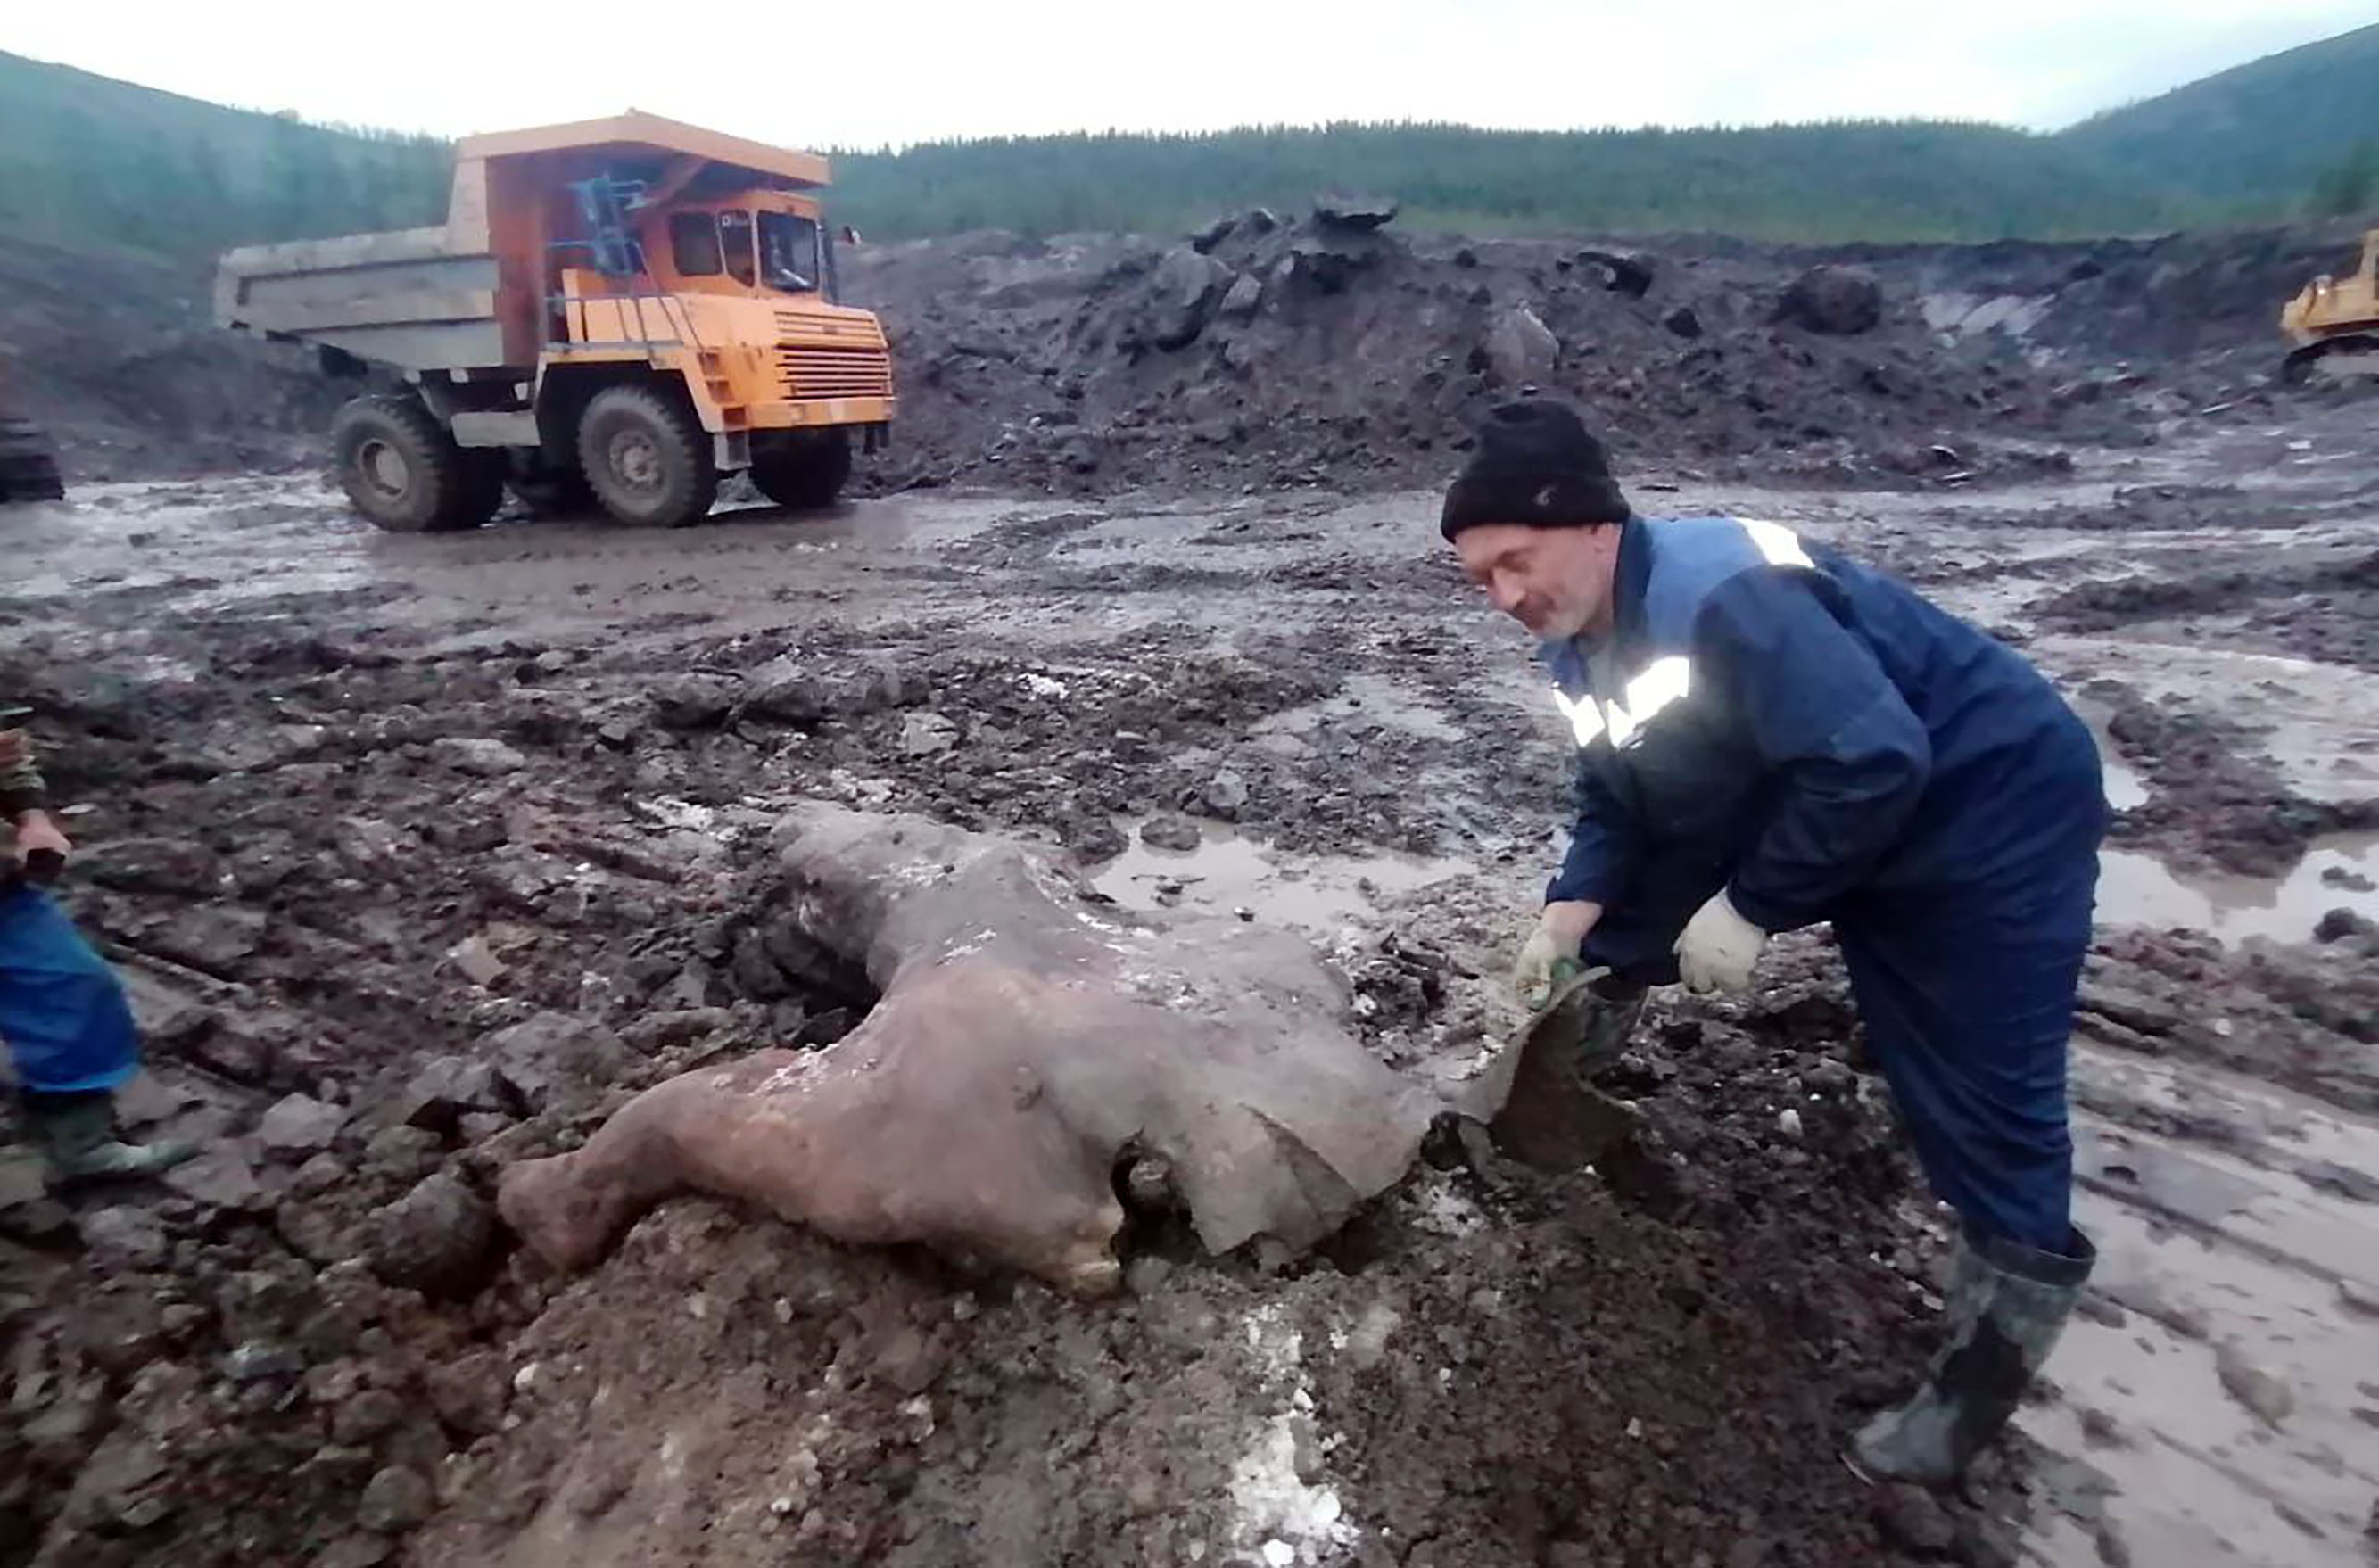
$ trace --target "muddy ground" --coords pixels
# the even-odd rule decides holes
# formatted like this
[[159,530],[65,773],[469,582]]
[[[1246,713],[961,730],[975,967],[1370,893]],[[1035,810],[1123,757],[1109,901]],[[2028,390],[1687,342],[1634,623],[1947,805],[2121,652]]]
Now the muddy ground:
[[[1826,491],[1712,483],[1690,456],[1623,455],[1647,506],[1746,510],[1874,556],[2028,648],[2104,729],[2119,818],[2076,1050],[2083,1212],[2107,1261],[2013,1447],[1959,1498],[1864,1490],[1835,1459],[1838,1434],[1905,1377],[1933,1325],[1942,1218],[1915,1183],[1821,932],[1781,943],[1751,1003],[1662,999],[1620,1078],[1647,1130],[1599,1172],[1555,1182],[1439,1155],[1313,1258],[1204,1257],[1161,1225],[1133,1232],[1127,1297],[1093,1307],[916,1255],[855,1253],[711,1201],[668,1204],[587,1276],[557,1281],[512,1249],[487,1200],[507,1161],[571,1145],[635,1085],[755,1044],[835,1039],[867,1003],[843,975],[788,971],[747,935],[770,905],[767,829],[799,797],[911,810],[1031,836],[1080,856],[1101,895],[1148,909],[1233,910],[1310,932],[1350,973],[1365,1037],[1400,1070],[1458,1080],[1513,1020],[1497,979],[1559,844],[1565,751],[1518,639],[1467,593],[1437,543],[1429,493],[905,494],[804,522],[758,509],[671,534],[514,521],[454,538],[375,535],[305,477],[85,487],[71,505],[9,513],[0,684],[31,698],[83,855],[65,895],[131,978],[152,1043],[132,1119],[211,1141],[165,1188],[44,1197],[18,1152],[0,1167],[0,1563],[1371,1563],[1376,1564],[2358,1563],[2379,1494],[2379,716],[2369,637],[2379,504],[2368,403],[2314,394],[2151,425],[2156,442],[2071,446],[2071,473],[1994,485]],[[1187,817],[1197,849],[1152,848],[1153,817]]]

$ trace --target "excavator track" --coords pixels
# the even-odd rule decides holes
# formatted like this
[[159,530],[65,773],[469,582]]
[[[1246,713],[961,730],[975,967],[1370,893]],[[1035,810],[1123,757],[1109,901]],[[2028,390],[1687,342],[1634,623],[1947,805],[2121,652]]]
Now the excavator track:
[[0,416],[0,503],[63,500],[65,489],[55,452],[42,429],[30,420]]
[[2282,379],[2290,385],[2306,385],[2317,380],[2336,380],[2360,376],[2379,376],[2379,333],[2349,333],[2306,345],[2289,353],[2282,366]]

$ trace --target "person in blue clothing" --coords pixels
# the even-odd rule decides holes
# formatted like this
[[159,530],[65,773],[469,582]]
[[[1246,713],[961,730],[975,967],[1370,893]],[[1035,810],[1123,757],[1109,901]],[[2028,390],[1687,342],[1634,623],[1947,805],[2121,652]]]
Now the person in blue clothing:
[[1938,1483],[1955,1478],[2004,1425],[2071,1314],[2095,1255],[2071,1221],[2066,1045],[2092,915],[2106,803],[2095,740],[2043,677],[2017,654],[1889,577],[1769,521],[1636,516],[1612,476],[1603,448],[1569,406],[1535,399],[1494,408],[1443,506],[1442,531],[1494,604],[1537,636],[1577,747],[1576,823],[1514,977],[1527,1002],[1542,1007],[1564,971],[1584,965],[1593,991],[1580,1031],[1580,1069],[1590,1074],[1623,1046],[1648,986],[1682,982],[1695,992],[1746,990],[1771,935],[1831,921],[1868,1036],[1930,1184],[1962,1221],[1947,1294],[1945,1340],[1913,1396],[1855,1432],[1844,1455],[1866,1476]]
[[50,814],[30,733],[11,724],[24,710],[0,708],[0,1035],[17,1082],[19,1105],[52,1174],[63,1182],[156,1174],[191,1156],[196,1149],[177,1140],[136,1145],[118,1139],[114,1128],[114,1092],[139,1069],[139,1037],[121,983],[39,883],[63,866],[73,847]]

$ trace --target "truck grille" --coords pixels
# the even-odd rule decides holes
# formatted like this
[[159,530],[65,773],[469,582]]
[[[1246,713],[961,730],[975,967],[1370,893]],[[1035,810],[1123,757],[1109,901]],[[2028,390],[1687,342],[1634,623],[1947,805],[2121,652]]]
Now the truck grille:
[[888,351],[878,346],[781,345],[777,351],[778,380],[789,398],[882,397],[891,394],[891,375]]

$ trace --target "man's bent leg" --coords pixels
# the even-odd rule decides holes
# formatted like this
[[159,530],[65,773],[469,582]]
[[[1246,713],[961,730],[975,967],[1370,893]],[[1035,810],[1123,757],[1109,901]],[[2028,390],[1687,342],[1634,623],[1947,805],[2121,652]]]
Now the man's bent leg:
[[2095,856],[2028,884],[2020,908],[1865,915],[1837,923],[1871,1051],[1885,1071],[1931,1186],[1963,1220],[1947,1293],[1944,1341],[1915,1395],[1863,1428],[1850,1447],[1852,1464],[1867,1476],[1937,1483],[1954,1478],[2001,1429],[2058,1338],[2095,1259],[2090,1241],[2071,1224],[2071,1149],[2067,1116],[2067,1050],[2075,991],[2089,937]]

